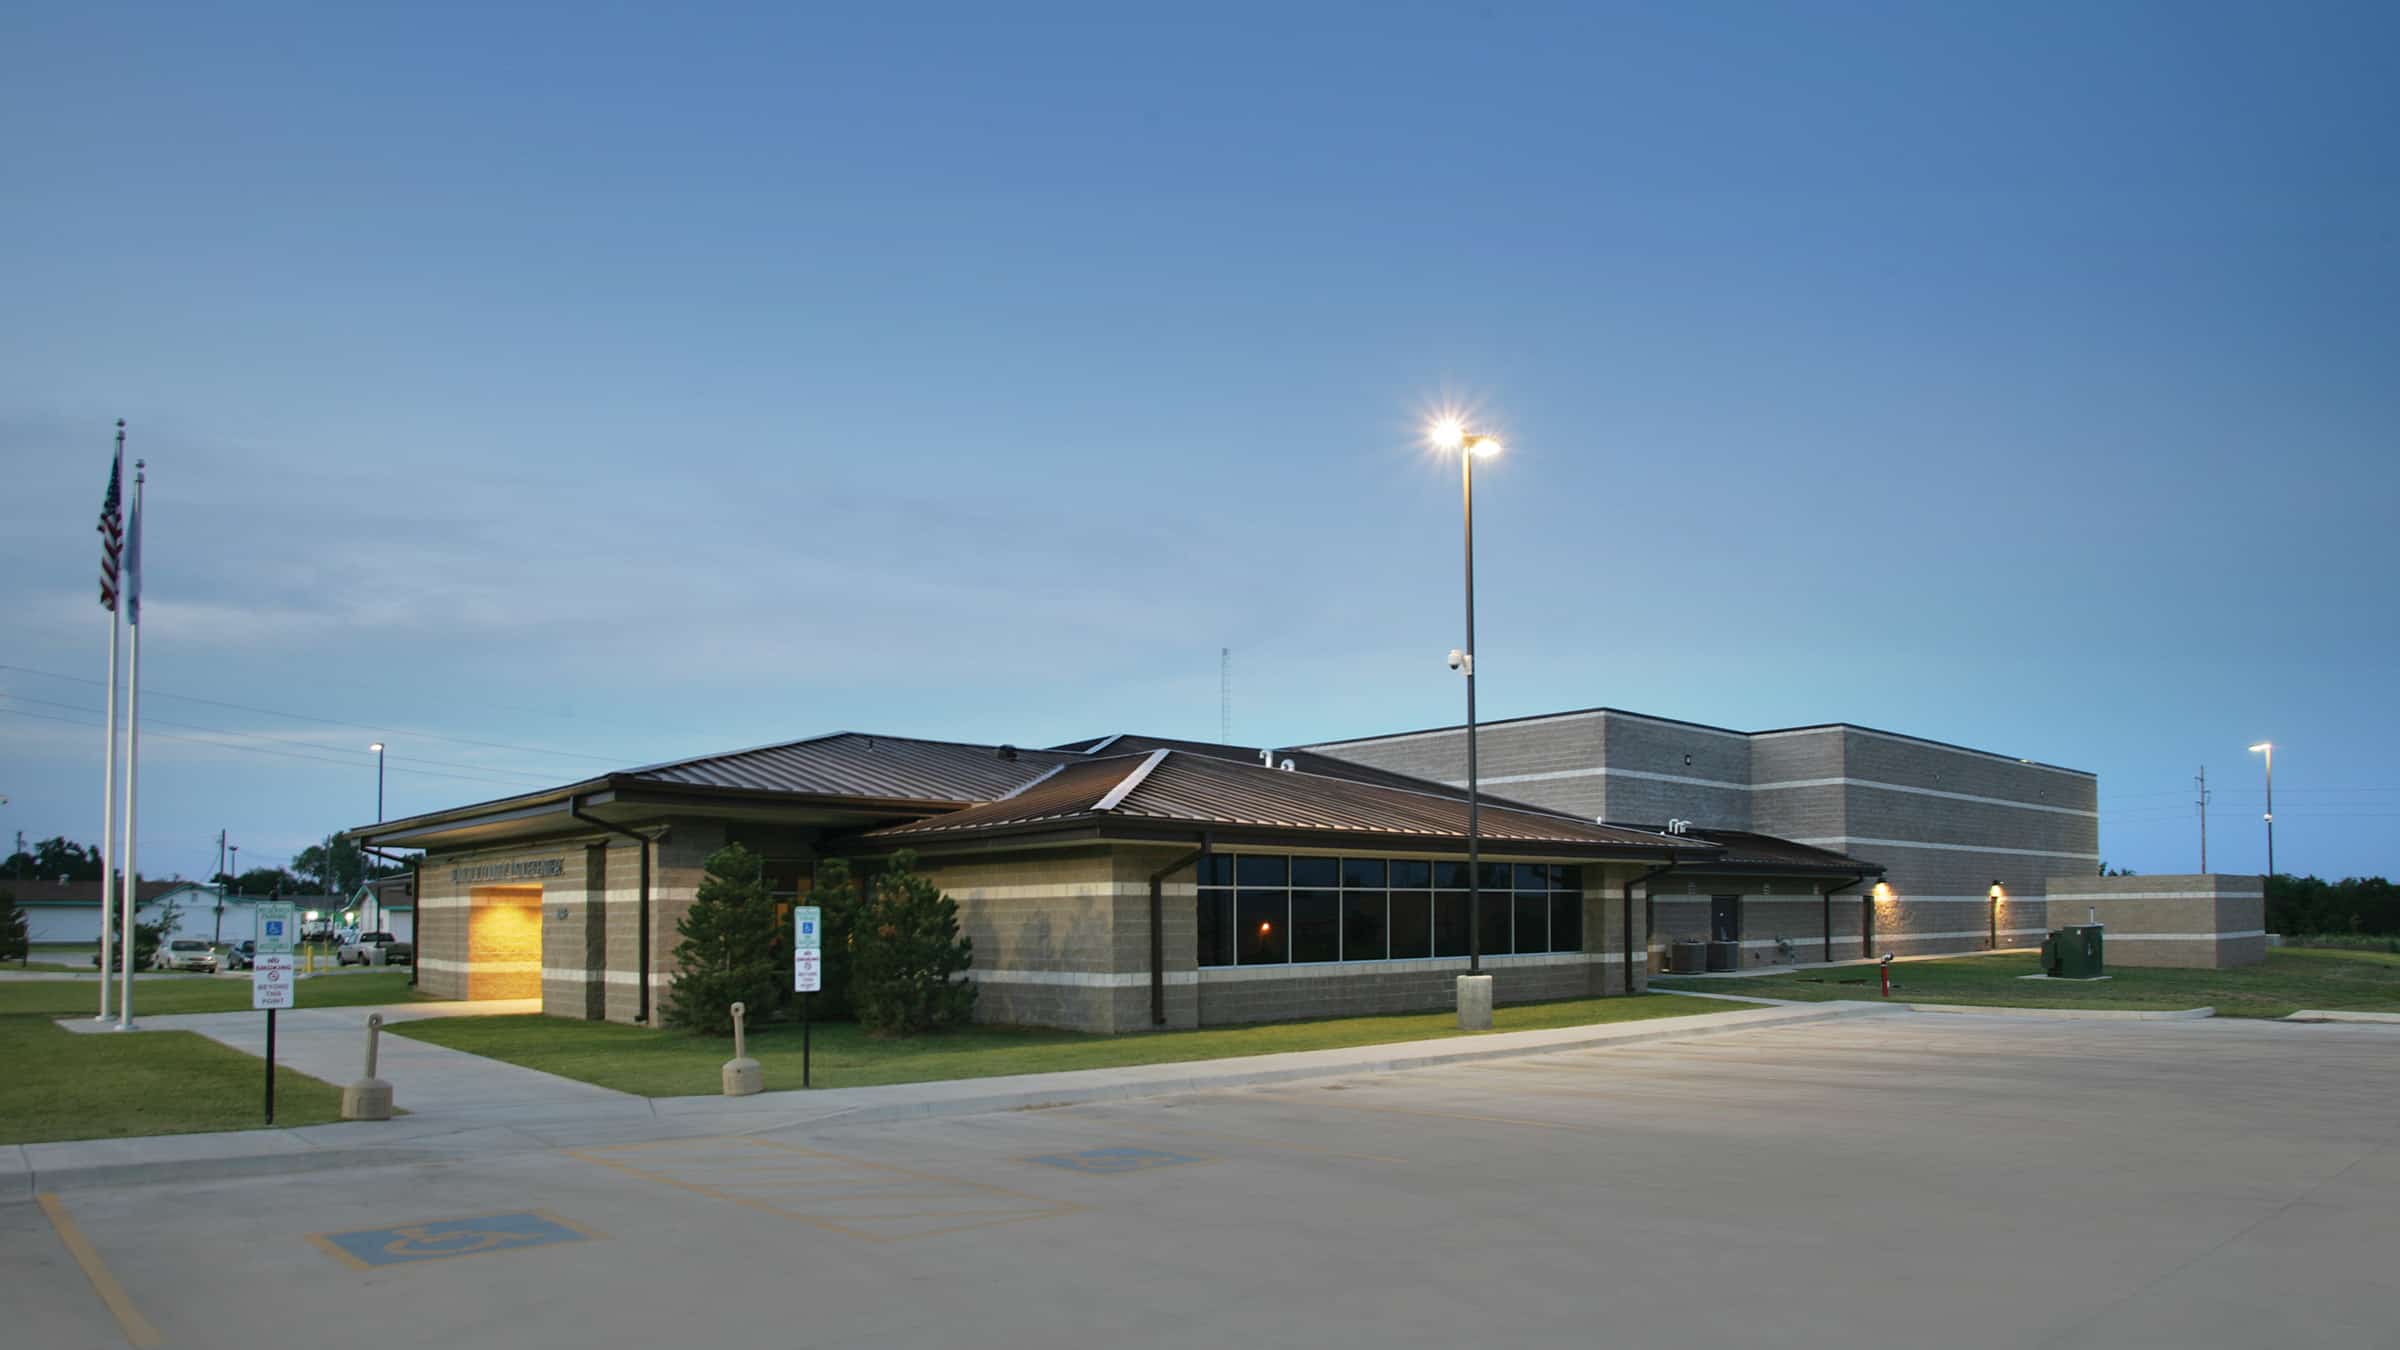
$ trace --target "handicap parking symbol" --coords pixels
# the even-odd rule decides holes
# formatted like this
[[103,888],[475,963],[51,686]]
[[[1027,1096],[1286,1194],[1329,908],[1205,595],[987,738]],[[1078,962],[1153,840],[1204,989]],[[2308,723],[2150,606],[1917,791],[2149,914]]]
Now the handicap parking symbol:
[[311,1240],[338,1259],[360,1269],[474,1255],[511,1249],[588,1240],[598,1235],[542,1212],[520,1212],[315,1235]]

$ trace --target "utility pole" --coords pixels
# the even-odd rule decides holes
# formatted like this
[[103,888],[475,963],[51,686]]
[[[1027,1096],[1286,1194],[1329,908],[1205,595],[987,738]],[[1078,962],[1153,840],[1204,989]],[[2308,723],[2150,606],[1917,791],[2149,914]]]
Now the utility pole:
[[2207,812],[2209,797],[2206,781],[2206,773],[2204,764],[2199,770],[2196,780],[2197,786],[2197,797],[2196,808],[2198,813],[2200,837],[2200,872],[2204,874],[2208,872],[2207,853]]
[[1231,680],[1230,647],[1220,647],[1220,698],[1221,704],[1220,727],[1220,743],[1231,744]]
[[222,941],[222,922],[225,906],[225,883],[222,879],[224,875],[227,840],[226,830],[221,829],[219,836],[219,860],[214,887],[216,893],[215,914],[215,925],[212,938],[212,945]]

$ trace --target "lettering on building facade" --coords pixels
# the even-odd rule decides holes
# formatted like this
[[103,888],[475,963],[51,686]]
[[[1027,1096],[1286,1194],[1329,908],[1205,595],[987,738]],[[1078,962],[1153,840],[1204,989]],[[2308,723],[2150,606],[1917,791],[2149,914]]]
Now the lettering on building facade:
[[552,858],[465,865],[453,867],[452,876],[453,883],[464,883],[531,879],[561,875],[563,871],[563,858]]

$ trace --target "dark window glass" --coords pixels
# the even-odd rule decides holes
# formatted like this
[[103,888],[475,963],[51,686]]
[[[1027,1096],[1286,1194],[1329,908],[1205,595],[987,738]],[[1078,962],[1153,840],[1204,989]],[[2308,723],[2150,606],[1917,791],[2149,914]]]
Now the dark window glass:
[[1486,891],[1479,896],[1481,923],[1480,951],[1484,956],[1511,953],[1511,898],[1508,894]]
[[1420,860],[1393,860],[1389,866],[1390,885],[1396,889],[1429,889],[1432,885],[1432,863]]
[[1288,891],[1245,890],[1238,893],[1236,944],[1240,965],[1283,964],[1288,960]]
[[1519,953],[1538,953],[1549,951],[1548,930],[1549,897],[1546,892],[1538,894],[1518,894],[1513,897],[1515,951]]
[[1243,855],[1238,858],[1238,881],[1243,886],[1284,886],[1288,883],[1287,858],[1279,855]]
[[1435,877],[1434,884],[1437,889],[1465,889],[1468,883],[1467,865],[1461,861],[1442,861],[1434,864]]
[[1393,891],[1389,903],[1390,959],[1422,959],[1431,956],[1431,895],[1423,891]]
[[1386,884],[1386,863],[1379,859],[1364,859],[1346,858],[1341,861],[1341,885],[1345,888],[1382,889]]
[[1580,867],[1571,865],[1561,865],[1552,867],[1553,887],[1580,894],[1583,886]]
[[1516,864],[1513,868],[1513,889],[1523,892],[1546,892],[1550,887],[1549,866],[1540,864]]
[[1198,964],[1202,966],[1221,966],[1234,964],[1233,943],[1234,930],[1233,907],[1233,893],[1225,890],[1201,890],[1198,899]]
[[1468,898],[1465,892],[1435,892],[1434,901],[1434,915],[1435,955],[1443,957],[1465,956],[1469,954]]
[[1549,896],[1551,922],[1550,927],[1551,947],[1553,951],[1582,951],[1583,901],[1581,895],[1561,892]]
[[1386,903],[1384,892],[1378,891],[1346,891],[1343,895],[1343,936],[1342,959],[1350,961],[1387,959]]
[[1336,859],[1316,857],[1293,857],[1291,861],[1291,884],[1296,887],[1313,887],[1332,888],[1339,883],[1339,864]]
[[1340,959],[1340,925],[1341,915],[1339,893],[1332,890],[1296,889],[1291,894],[1291,957],[1294,962],[1332,962]]
[[1505,891],[1511,889],[1511,869],[1509,864],[1486,862],[1480,866],[1480,889],[1486,892]]
[[1233,884],[1233,854],[1211,853],[1201,857],[1196,867],[1197,876],[1196,884],[1204,886]]

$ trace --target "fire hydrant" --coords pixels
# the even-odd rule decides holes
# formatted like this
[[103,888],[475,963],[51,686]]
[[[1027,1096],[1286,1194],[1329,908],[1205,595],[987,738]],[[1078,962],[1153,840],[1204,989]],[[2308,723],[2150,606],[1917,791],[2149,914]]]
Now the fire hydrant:
[[376,1077],[380,1032],[383,1022],[381,1013],[371,1014],[368,1020],[368,1039],[364,1076],[342,1089],[341,1115],[344,1120],[389,1120],[393,1113],[393,1085]]
[[758,1094],[763,1088],[763,1075],[760,1063],[746,1055],[745,1024],[746,1004],[737,1001],[731,1005],[735,1057],[722,1065],[722,1092],[729,1097]]

